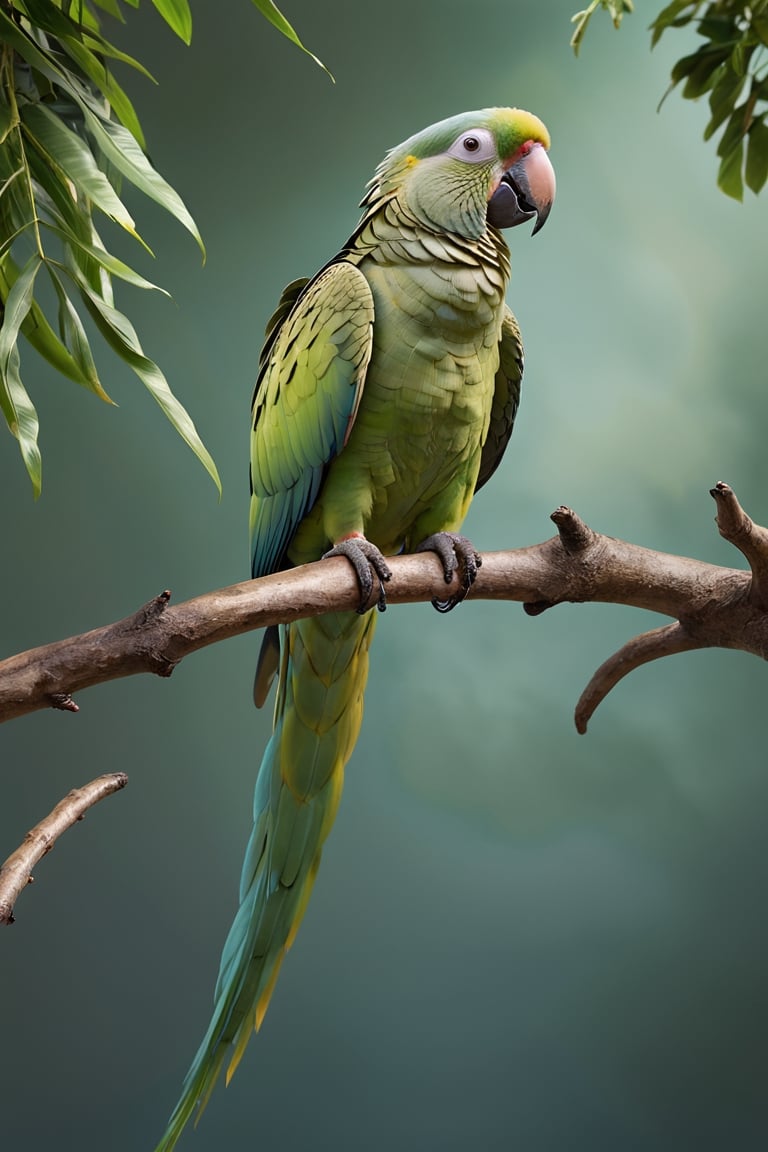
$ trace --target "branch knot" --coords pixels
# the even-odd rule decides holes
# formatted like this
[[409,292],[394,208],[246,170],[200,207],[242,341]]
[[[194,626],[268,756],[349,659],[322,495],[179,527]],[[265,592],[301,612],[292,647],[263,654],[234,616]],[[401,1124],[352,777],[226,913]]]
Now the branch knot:
[[596,540],[598,536],[574,511],[566,506],[560,506],[549,516],[557,527],[561,544],[566,552],[572,555],[587,551]]
[[768,530],[754,523],[741,506],[733,490],[725,482],[719,482],[710,492],[717,504],[716,522],[721,536],[739,550],[748,561],[752,574],[752,579],[748,594],[749,603],[761,610],[768,610]]

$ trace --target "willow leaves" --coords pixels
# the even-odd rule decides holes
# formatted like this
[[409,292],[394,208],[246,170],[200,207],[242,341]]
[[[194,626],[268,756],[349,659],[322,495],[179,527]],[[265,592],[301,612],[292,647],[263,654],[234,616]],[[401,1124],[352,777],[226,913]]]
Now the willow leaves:
[[[120,194],[125,181],[166,210],[193,236],[204,256],[203,240],[183,200],[146,158],[144,134],[130,99],[113,74],[115,60],[149,76],[144,66],[104,38],[99,20],[102,12],[123,22],[120,0],[5,0],[0,6],[0,410],[18,443],[36,496],[43,484],[36,410],[21,376],[20,335],[60,373],[108,401],[87,335],[95,326],[111,349],[132,368],[220,488],[218,472],[187,411],[173,394],[160,368],[145,354],[132,323],[115,306],[112,281],[116,278],[144,290],[157,288],[109,251],[97,231],[95,218],[100,212],[146,247]],[[191,42],[192,22],[188,0],[151,0],[158,12],[183,42]],[[271,0],[252,0],[256,8],[286,37],[306,52],[296,32]],[[55,300],[51,315],[46,315],[38,300]],[[42,279],[48,279],[54,292],[38,293]],[[139,0],[123,0],[130,7],[138,8]]]

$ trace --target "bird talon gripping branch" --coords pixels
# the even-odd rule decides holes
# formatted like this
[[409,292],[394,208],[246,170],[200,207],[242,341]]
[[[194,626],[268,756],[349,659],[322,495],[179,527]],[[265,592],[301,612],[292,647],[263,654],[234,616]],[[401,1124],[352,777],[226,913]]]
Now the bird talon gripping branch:
[[433,607],[442,614],[447,613],[463,602],[476,579],[482,559],[466,536],[447,531],[433,534],[421,542],[417,548],[416,552],[433,551],[438,557],[442,565],[446,585],[451,583],[457,571],[459,575],[459,590],[445,600],[438,598],[431,601]]
[[[450,582],[458,565],[463,588],[441,610],[461,601],[476,575],[478,559],[469,542],[442,534],[462,524],[473,495],[492,475],[509,441],[519,397],[523,363],[519,328],[505,301],[511,258],[501,231],[531,220],[537,232],[549,214],[555,190],[547,130],[538,118],[519,109],[495,108],[453,116],[409,138],[386,155],[364,193],[362,217],[345,246],[313,278],[296,280],[285,289],[267,328],[254,399],[251,450],[251,531],[254,578],[331,555],[345,555],[353,563],[366,605],[378,576],[381,608],[389,572],[382,555],[411,550],[424,536],[434,541]],[[272,675],[279,673],[274,729],[258,774],[252,832],[241,875],[240,908],[224,946],[211,1023],[191,1066],[158,1152],[170,1152],[192,1112],[203,1107],[223,1066],[230,1077],[266,1010],[281,964],[303,915],[340,796],[343,771],[358,734],[375,613],[344,612],[303,619],[267,631],[255,695],[263,703]]]
[[323,554],[323,559],[339,556],[345,556],[355,571],[361,596],[360,604],[357,609],[358,614],[363,615],[372,607],[369,603],[373,591],[375,574],[378,581],[378,593],[376,604],[378,611],[382,612],[386,610],[386,598],[385,583],[391,579],[391,571],[381,551],[363,536],[356,535],[345,538],[329,550]]

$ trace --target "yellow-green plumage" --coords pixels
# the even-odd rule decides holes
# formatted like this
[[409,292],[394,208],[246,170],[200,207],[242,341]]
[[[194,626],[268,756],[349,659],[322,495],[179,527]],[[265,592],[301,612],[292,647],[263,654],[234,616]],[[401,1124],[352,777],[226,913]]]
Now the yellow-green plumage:
[[[317,559],[338,541],[363,535],[386,555],[411,550],[432,533],[459,530],[473,494],[494,471],[509,439],[519,394],[523,358],[517,326],[503,299],[509,275],[508,249],[499,231],[488,224],[489,204],[505,172],[525,161],[526,148],[549,146],[545,128],[533,116],[516,110],[494,109],[453,118],[419,134],[388,154],[368,189],[361,223],[341,253],[315,277],[288,285],[268,326],[254,402],[251,523],[254,576]],[[212,1018],[158,1152],[169,1152],[198,1102],[202,1108],[224,1063],[232,1075],[253,1030],[260,1027],[283,958],[299,927],[340,797],[344,767],[358,736],[375,614],[340,613],[281,626],[278,652],[272,630],[267,635],[257,676],[256,702],[263,703],[273,672],[279,672],[273,734],[261,764],[254,799],[254,825],[241,876],[240,907],[224,947]],[[523,209],[531,207],[516,183],[515,192]]]

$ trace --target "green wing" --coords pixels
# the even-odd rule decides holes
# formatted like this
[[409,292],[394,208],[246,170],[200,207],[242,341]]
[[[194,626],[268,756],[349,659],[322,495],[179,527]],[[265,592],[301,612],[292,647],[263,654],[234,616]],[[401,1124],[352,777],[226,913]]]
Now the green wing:
[[344,446],[356,414],[371,353],[374,311],[371,291],[361,271],[343,259],[328,265],[313,281],[297,280],[286,288],[268,326],[254,399],[251,447],[251,515],[252,571],[254,578],[280,569],[292,536],[317,497],[327,464]]
[[482,451],[480,469],[475,488],[475,493],[488,481],[500,463],[511,435],[519,403],[524,362],[522,341],[518,324],[510,309],[505,307],[500,344],[500,361],[495,380],[495,389],[488,435]]

